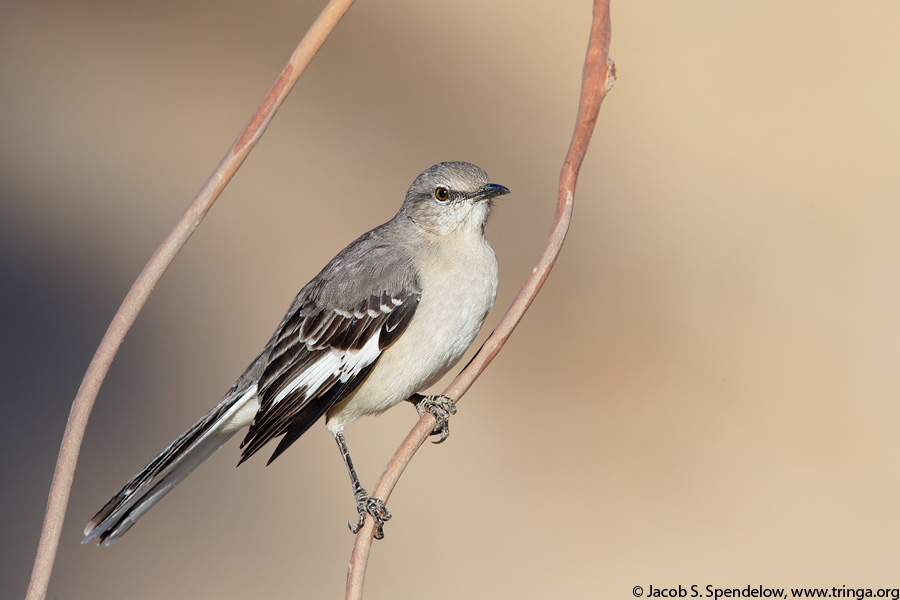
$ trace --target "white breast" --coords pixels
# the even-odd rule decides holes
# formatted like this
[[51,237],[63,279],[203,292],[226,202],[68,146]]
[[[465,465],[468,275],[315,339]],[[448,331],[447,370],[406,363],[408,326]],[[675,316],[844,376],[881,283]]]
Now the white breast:
[[443,243],[422,257],[417,265],[423,293],[415,315],[407,329],[395,344],[385,350],[375,368],[358,391],[328,412],[327,428],[334,433],[361,416],[384,411],[436,382],[460,359],[475,338],[496,298],[498,275],[498,265],[493,250],[479,231],[477,244],[470,239],[450,240],[444,238]]

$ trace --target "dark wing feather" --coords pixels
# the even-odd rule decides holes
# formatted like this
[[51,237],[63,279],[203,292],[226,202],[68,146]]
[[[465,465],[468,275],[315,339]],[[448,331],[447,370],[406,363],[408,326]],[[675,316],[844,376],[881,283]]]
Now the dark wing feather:
[[[350,310],[321,307],[313,301],[298,306],[284,321],[269,345],[271,349],[258,381],[259,410],[242,444],[242,463],[273,438],[284,436],[269,461],[275,459],[330,408],[348,396],[363,382],[377,362],[381,350],[393,343],[406,328],[413,317],[421,295],[415,284],[412,290],[371,294]],[[377,335],[379,353],[365,364],[353,364],[353,358]],[[322,370],[314,375],[312,369]]]
[[343,383],[339,382],[329,388],[326,393],[316,396],[294,415],[287,427],[285,433],[266,464],[270,464],[304,433],[331,407],[354,391],[365,379],[377,363],[377,359],[361,370],[355,377]]

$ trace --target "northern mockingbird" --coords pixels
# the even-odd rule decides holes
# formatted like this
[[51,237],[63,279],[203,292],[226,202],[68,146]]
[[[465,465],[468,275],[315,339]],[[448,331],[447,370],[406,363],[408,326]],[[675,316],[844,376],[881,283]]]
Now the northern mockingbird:
[[439,422],[432,433],[447,438],[449,415],[456,411],[452,400],[443,396],[423,396],[417,392],[433,384],[457,362],[474,339],[496,298],[499,264],[483,233],[493,198],[510,192],[506,187],[491,183],[483,169],[465,162],[445,162],[429,168],[414,180],[398,213],[391,220],[359,237],[330,261],[322,271],[299,292],[267,345],[225,396],[223,400],[137,474],[87,524],[83,543],[95,539],[108,546],[124,534],[138,519],[237,432],[249,427],[242,444],[241,464],[274,438],[281,438],[267,464],[271,463],[323,415],[338,445],[350,477],[359,515],[354,534],[370,514],[376,525],[375,538],[383,538],[383,525],[391,516],[382,502],[367,494],[355,472],[343,433],[345,427],[362,416],[380,413],[406,399],[414,403],[421,414],[432,412]]

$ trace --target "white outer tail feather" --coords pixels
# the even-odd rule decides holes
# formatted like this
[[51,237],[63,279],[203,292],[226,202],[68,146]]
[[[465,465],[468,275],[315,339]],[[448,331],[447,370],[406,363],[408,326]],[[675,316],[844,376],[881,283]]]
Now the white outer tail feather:
[[[82,543],[86,543],[96,538],[104,539],[104,545],[109,546],[130,529],[139,518],[182,481],[196,468],[211,456],[242,428],[249,426],[258,409],[257,387],[253,385],[237,398],[227,398],[201,419],[159,456],[165,455],[186,436],[193,434],[198,427],[202,427],[202,433],[191,445],[178,451],[177,455],[167,467],[157,474],[144,474],[152,463],[115,496],[112,502],[118,499],[117,503],[101,520],[96,521],[106,510],[109,505],[103,509],[86,526]],[[225,408],[225,412],[215,419],[204,425],[209,415]],[[135,483],[136,488],[128,490]]]

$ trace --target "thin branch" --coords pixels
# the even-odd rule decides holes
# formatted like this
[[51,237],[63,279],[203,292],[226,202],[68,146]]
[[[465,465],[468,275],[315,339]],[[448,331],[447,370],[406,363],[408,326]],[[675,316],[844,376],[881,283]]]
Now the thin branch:
[[59,542],[80,449],[89,417],[99,389],[123,340],[159,279],[205,216],[216,199],[261,137],[279,107],[297,80],[354,0],[331,0],[310,28],[246,125],[175,226],[147,263],[130,290],[112,321],[89,366],[73,403],[62,441],[54,476],[51,485],[48,503],[26,600],[43,600],[46,594]]
[[[443,393],[458,400],[471,386],[504,345],[545,281],[561,249],[571,220],[576,182],[598,115],[601,103],[615,81],[615,66],[608,56],[611,31],[609,12],[609,0],[595,0],[591,33],[583,73],[582,91],[574,133],[561,173],[556,215],[552,229],[543,252],[512,304],[498,325],[466,368],[458,375]],[[387,501],[398,480],[415,453],[428,437],[435,424],[434,416],[426,413],[408,435],[389,462],[373,492],[374,497]],[[374,523],[368,518],[364,526],[357,534],[349,565],[346,593],[347,600],[361,600],[366,569],[373,539]]]

